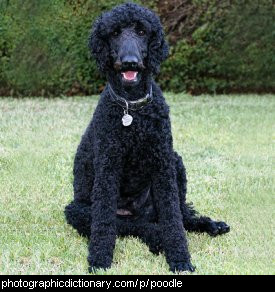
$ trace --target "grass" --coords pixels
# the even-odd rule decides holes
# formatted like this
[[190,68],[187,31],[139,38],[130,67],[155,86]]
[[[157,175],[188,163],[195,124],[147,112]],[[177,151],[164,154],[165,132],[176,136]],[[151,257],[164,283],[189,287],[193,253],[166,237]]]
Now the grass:
[[[231,225],[231,232],[224,236],[212,238],[204,234],[187,233],[193,263],[196,267],[196,274],[275,274],[274,259],[275,250],[274,241],[274,144],[272,144],[272,133],[274,138],[275,100],[273,95],[201,96],[197,97],[181,94],[175,95],[167,94],[167,100],[171,107],[171,115],[175,149],[183,156],[188,173],[188,200],[194,202],[197,210],[214,218],[224,220]],[[91,117],[97,102],[97,97],[88,97],[45,99],[20,99],[4,98],[0,99],[0,274],[87,274],[87,240],[79,236],[76,231],[65,223],[63,212],[64,206],[72,199],[72,166],[74,154],[81,136]],[[150,253],[147,247],[135,238],[117,239],[112,268],[107,271],[99,271],[98,274],[169,274],[168,266],[163,255],[155,256]]]

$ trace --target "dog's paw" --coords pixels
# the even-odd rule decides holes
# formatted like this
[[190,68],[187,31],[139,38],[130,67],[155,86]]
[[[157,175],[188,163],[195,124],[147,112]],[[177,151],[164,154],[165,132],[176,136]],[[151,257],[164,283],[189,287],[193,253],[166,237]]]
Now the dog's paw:
[[91,266],[88,268],[88,272],[92,274],[95,274],[97,272],[98,268],[93,266]]
[[106,270],[110,268],[111,266],[112,261],[110,259],[109,261],[105,259],[105,261],[100,261],[95,259],[90,256],[88,258],[88,262],[89,266],[88,269],[89,273],[95,274],[99,270]]
[[174,262],[170,264],[170,271],[175,272],[173,273],[180,272],[185,272],[183,271],[189,272],[193,272],[195,271],[195,267],[189,262],[180,262],[174,263]]
[[215,237],[215,236],[224,234],[229,232],[231,227],[224,222],[220,221],[221,222],[212,221],[208,229],[207,233],[211,236]]
[[88,271],[90,273],[95,274],[97,271],[102,270],[107,270],[107,269],[111,267],[109,266],[89,266]]

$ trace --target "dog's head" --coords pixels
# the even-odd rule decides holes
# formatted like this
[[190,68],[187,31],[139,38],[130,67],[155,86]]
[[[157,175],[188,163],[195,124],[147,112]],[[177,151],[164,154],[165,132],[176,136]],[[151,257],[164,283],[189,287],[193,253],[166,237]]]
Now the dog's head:
[[106,75],[112,74],[121,82],[123,86],[134,86],[138,84],[145,74],[155,74],[159,71],[159,67],[162,61],[166,59],[168,55],[168,46],[165,40],[162,26],[159,19],[153,11],[133,3],[127,3],[118,6],[108,12],[104,13],[95,21],[90,38],[89,45],[92,53],[96,60],[99,70]]

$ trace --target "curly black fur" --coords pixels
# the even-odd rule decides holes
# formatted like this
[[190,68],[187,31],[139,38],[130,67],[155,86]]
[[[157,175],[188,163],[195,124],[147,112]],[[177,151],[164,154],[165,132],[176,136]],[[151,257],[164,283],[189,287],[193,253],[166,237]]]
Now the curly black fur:
[[92,119],[82,138],[75,157],[74,166],[74,200],[65,208],[66,221],[73,226],[81,235],[90,237],[88,262],[90,271],[100,268],[107,268],[111,266],[116,236],[126,236],[130,235],[138,237],[149,246],[150,250],[154,253],[164,252],[171,271],[194,271],[188,250],[185,230],[201,232],[207,232],[213,236],[224,233],[229,231],[229,226],[222,222],[216,222],[206,217],[200,217],[186,202],[186,175],[184,166],[181,158],[173,149],[169,109],[160,89],[151,77],[158,72],[160,64],[168,55],[168,49],[159,19],[152,11],[132,3],[128,3],[116,7],[111,11],[100,16],[94,24],[90,40],[90,47],[99,67],[100,71],[106,75],[109,82],[117,93],[129,99],[133,97],[133,91],[124,89],[116,78],[117,74],[113,67],[114,59],[112,49],[109,42],[110,34],[115,27],[126,27],[141,21],[150,35],[147,54],[144,60],[145,68],[142,74],[142,80],[134,90],[136,99],[143,96],[148,92],[148,87],[152,84],[153,92],[153,102],[140,110],[131,112],[133,123],[128,127],[124,127],[121,122],[123,110],[117,103],[113,102],[107,86],[101,95],[99,102]]
[[99,69],[104,75],[111,70],[113,65],[109,47],[107,45],[110,34],[115,28],[130,26],[132,23],[141,22],[150,30],[151,38],[148,50],[147,66],[151,71],[154,74],[158,73],[161,62],[167,58],[168,54],[168,46],[164,38],[163,30],[159,18],[150,10],[132,3],[129,3],[115,7],[112,11],[103,14],[95,21],[90,39],[89,45],[97,63]]

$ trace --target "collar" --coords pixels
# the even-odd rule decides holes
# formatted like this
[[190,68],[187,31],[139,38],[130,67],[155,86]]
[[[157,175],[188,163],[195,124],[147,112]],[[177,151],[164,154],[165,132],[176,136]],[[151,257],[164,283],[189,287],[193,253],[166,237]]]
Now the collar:
[[131,110],[135,111],[140,109],[152,102],[153,98],[152,89],[152,85],[150,86],[150,90],[148,94],[143,98],[138,99],[133,101],[127,100],[124,98],[116,94],[110,84],[109,82],[108,84],[108,90],[110,95],[115,102],[128,111],[128,109]]

